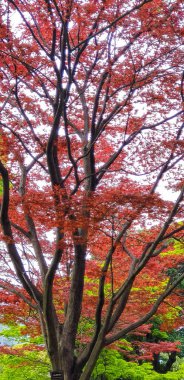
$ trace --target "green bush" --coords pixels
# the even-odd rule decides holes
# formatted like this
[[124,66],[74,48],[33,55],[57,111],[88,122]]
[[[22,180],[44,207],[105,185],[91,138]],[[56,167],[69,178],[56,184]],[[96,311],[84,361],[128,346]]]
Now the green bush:
[[45,353],[41,352],[25,352],[23,356],[11,355],[5,354],[1,354],[0,359],[0,379],[3,380],[46,380],[49,376],[49,365],[46,360]]
[[100,379],[107,380],[184,380],[184,363],[181,362],[178,371],[169,372],[166,374],[160,374],[154,371],[150,363],[144,363],[140,365],[134,362],[128,362],[122,359],[122,356],[117,351],[113,350],[104,350],[100,356],[98,360],[92,376],[91,380],[102,380]]

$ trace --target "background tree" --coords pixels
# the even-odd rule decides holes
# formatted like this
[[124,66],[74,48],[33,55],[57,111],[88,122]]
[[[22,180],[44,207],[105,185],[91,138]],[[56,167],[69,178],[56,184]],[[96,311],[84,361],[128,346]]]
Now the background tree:
[[[182,257],[167,258],[161,255],[168,245],[170,237],[181,238],[183,229],[181,222],[183,207],[183,113],[183,44],[182,5],[180,1],[149,0],[139,1],[74,1],[40,0],[36,1],[2,0],[1,5],[1,154],[0,171],[3,183],[3,192],[1,206],[2,243],[1,248],[1,287],[4,291],[2,306],[6,309],[5,297],[20,298],[27,306],[12,312],[15,319],[31,309],[32,322],[38,317],[53,370],[61,372],[61,380],[89,379],[101,350],[147,322],[156,312],[168,295],[175,303],[171,293],[184,277],[184,273],[179,273],[172,282],[167,273],[168,268],[177,267]],[[86,314],[93,319],[93,326],[87,340],[79,346],[78,337],[79,326]],[[169,190],[177,192],[171,201],[161,200],[159,193],[159,185],[167,183]],[[154,295],[143,286],[150,278],[159,285]],[[134,296],[136,285],[141,286],[142,292],[139,296],[144,305],[144,310],[140,302],[136,305]],[[96,291],[94,297],[90,290],[94,284]]]

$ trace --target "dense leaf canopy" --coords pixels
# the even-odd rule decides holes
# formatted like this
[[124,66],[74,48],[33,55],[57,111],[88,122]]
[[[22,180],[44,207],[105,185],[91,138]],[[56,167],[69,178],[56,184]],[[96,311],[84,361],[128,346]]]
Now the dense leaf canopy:
[[[85,1],[77,0],[2,0],[0,6],[1,35],[0,88],[0,150],[1,198],[0,293],[2,322],[24,323],[32,335],[38,335],[42,332],[53,370],[61,371],[63,380],[88,380],[103,347],[114,344],[134,331],[138,334],[148,334],[151,326],[145,324],[157,313],[162,315],[161,328],[169,331],[181,323],[180,292],[177,287],[184,279],[182,267],[183,247],[183,196],[184,192],[183,175],[183,104],[184,100],[183,45],[183,8],[180,0]],[[146,356],[152,355],[151,343],[142,349]],[[167,188],[167,196],[162,195]]]

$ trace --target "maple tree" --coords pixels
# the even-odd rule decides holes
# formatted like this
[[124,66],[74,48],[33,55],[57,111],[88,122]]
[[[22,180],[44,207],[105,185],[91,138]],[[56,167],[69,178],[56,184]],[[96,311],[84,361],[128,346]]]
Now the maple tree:
[[[3,187],[1,203],[1,295],[2,321],[24,321],[32,335],[42,331],[53,371],[60,373],[60,380],[88,380],[103,347],[111,345],[134,330],[141,334],[150,327],[146,324],[159,308],[163,314],[178,303],[178,295],[172,292],[184,278],[181,268],[182,250],[176,255],[172,244],[175,238],[182,245],[184,227],[182,221],[184,187],[183,182],[183,89],[184,75],[182,66],[184,29],[182,23],[183,11],[181,2],[176,0],[89,1],[65,0],[3,0],[0,5],[1,15],[0,69],[1,133],[0,147],[1,153],[0,170]],[[163,200],[159,192],[163,183],[173,194],[170,201]],[[176,274],[174,278],[169,275],[169,268],[175,268]],[[171,321],[177,324],[177,315]]]

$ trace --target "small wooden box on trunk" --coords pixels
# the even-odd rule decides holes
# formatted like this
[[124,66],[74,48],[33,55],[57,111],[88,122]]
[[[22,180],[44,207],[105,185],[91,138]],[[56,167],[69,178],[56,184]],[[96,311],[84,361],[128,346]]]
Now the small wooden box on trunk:
[[53,371],[49,374],[51,374],[51,380],[63,380],[63,375],[61,371]]

